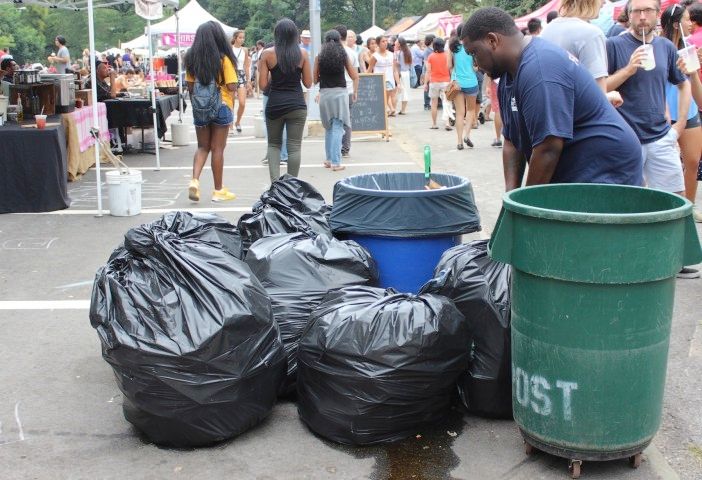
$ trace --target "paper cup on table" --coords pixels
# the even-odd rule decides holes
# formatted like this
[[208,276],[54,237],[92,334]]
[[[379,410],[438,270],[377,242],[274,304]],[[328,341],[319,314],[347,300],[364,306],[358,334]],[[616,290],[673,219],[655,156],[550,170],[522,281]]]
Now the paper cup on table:
[[651,44],[644,44],[642,47],[646,55],[645,56],[642,61],[644,70],[650,71],[655,69],[656,65],[653,47]]
[[688,72],[693,72],[700,69],[700,64],[695,45],[690,45],[678,51],[678,55],[683,59],[686,68]]
[[47,115],[45,115],[37,114],[36,116],[35,114],[36,128],[39,129],[43,129],[46,127],[46,123]]

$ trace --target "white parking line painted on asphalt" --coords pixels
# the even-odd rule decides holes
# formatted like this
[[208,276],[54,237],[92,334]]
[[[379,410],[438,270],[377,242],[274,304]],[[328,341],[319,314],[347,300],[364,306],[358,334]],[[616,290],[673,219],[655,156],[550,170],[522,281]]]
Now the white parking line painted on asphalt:
[[[366,162],[362,163],[352,162],[343,163],[347,168],[381,166],[396,166],[415,165],[415,162],[380,162],[372,163]],[[225,165],[223,169],[269,169],[264,165],[260,164],[258,165]],[[161,166],[160,171],[179,170],[192,170],[192,166]],[[300,168],[325,168],[320,164],[302,164]],[[130,167],[130,170],[151,171],[156,171],[154,167],[137,167],[139,168]],[[103,171],[115,170],[114,167],[104,167],[100,169]],[[211,169],[211,166],[207,165],[202,169]]]
[[30,301],[0,301],[0,310],[76,310],[74,309],[84,310],[90,308],[90,300],[67,300],[47,301],[34,300]]
[[[212,208],[172,208],[164,208],[142,209],[141,214],[163,214],[174,211],[181,211],[206,213],[235,212],[246,213],[251,211],[251,207],[234,207]],[[14,213],[10,215],[97,215],[99,210],[85,209],[68,209],[59,211],[45,212],[19,213]],[[107,209],[102,211],[105,216],[109,216],[109,210]]]

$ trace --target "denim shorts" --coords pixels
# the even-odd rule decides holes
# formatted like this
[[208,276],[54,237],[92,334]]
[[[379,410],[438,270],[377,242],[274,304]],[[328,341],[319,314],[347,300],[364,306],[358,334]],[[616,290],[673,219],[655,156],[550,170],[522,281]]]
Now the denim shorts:
[[476,96],[479,90],[478,86],[474,86],[476,87],[462,88],[461,87],[461,92],[465,95],[472,96]]
[[201,123],[197,121],[194,121],[195,127],[205,127],[210,125],[223,126],[230,126],[233,122],[233,114],[231,110],[227,104],[222,104],[219,109],[217,117],[208,123]]

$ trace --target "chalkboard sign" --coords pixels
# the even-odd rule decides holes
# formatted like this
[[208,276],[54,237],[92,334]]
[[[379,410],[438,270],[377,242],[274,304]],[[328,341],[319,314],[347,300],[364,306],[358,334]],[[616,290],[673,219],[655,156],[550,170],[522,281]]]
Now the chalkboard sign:
[[384,133],[387,140],[388,138],[388,126],[386,106],[386,95],[384,74],[359,74],[359,82],[357,100],[352,106],[351,111],[351,119],[352,129],[354,133]]

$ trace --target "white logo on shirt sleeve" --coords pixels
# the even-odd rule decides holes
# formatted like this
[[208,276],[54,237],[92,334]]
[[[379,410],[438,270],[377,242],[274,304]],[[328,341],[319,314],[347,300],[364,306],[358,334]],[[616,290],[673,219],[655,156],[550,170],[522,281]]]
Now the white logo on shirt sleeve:
[[514,112],[518,112],[518,110],[515,97],[511,97],[511,110]]

